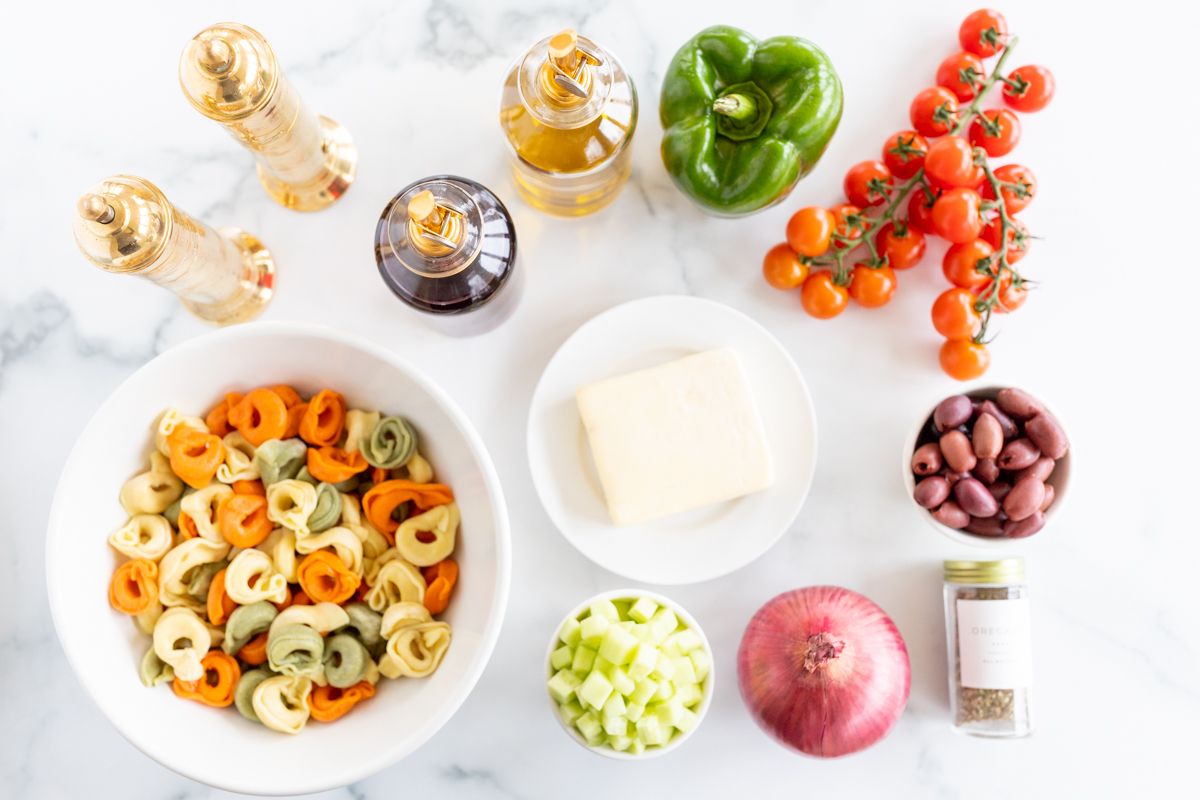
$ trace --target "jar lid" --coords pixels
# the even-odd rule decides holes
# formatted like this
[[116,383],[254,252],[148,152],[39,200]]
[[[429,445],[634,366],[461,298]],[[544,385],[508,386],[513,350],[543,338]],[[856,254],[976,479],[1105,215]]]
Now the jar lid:
[[957,560],[947,560],[943,561],[944,573],[944,580],[949,583],[968,584],[1003,584],[1024,582],[1025,576],[1024,559],[1018,557],[991,561]]
[[131,273],[147,269],[160,255],[170,234],[173,217],[171,205],[161,191],[150,182],[134,176],[118,175],[105,180],[93,187],[79,199],[73,226],[74,237],[81,252],[96,265],[110,272]]
[[191,104],[207,117],[220,121],[227,121],[245,117],[265,104],[275,90],[279,77],[278,63],[274,53],[264,37],[254,29],[238,23],[225,22],[210,26],[195,36],[186,47],[180,61],[179,80],[185,95]]

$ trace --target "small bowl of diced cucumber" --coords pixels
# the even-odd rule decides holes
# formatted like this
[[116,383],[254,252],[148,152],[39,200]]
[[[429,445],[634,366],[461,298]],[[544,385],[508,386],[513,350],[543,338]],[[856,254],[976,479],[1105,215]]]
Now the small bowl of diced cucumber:
[[602,593],[581,604],[559,625],[547,652],[547,686],[559,723],[576,741],[595,753],[618,759],[642,759],[664,754],[680,745],[699,725],[710,704],[714,677],[711,646],[700,627],[686,611],[668,598],[643,590],[626,589]]

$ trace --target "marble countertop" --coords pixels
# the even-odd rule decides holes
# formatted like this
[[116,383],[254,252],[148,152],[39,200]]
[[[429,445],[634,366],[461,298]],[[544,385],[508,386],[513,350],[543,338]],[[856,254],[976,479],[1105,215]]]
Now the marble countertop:
[[[799,205],[836,203],[845,167],[876,154],[885,135],[907,126],[907,103],[954,45],[962,3],[718,3],[560,2],[219,2],[200,4],[20,4],[4,11],[9,74],[0,85],[0,138],[5,186],[0,201],[0,428],[8,457],[1,459],[0,598],[0,795],[19,798],[215,798],[224,794],[174,775],[125,743],[84,694],[63,658],[47,612],[42,536],[55,481],[72,442],[95,408],[121,380],[157,353],[206,330],[161,289],[90,268],[74,248],[69,221],[77,194],[106,175],[127,171],[153,180],[184,210],[215,225],[239,225],[259,235],[277,255],[280,291],[265,319],[322,321],[393,348],[426,370],[457,399],[490,447],[508,498],[514,535],[514,589],[501,639],[486,674],[455,718],[416,755],[328,798],[646,796],[730,797],[751,789],[765,796],[911,797],[1174,796],[1189,793],[1200,704],[1200,629],[1195,598],[1197,449],[1195,354],[1183,355],[1195,313],[1192,248],[1166,249],[1174,209],[1194,207],[1175,159],[1194,148],[1195,113],[1140,61],[1153,58],[1155,75],[1190,74],[1183,35],[1196,28],[1196,8],[1155,11],[1092,12],[1086,37],[1067,5],[1011,0],[1003,9],[1024,41],[1014,63],[1046,62],[1058,75],[1060,94],[1049,110],[1027,118],[1019,158],[1036,170],[1043,191],[1023,217],[1041,237],[1022,266],[1043,282],[1018,316],[1003,321],[987,383],[1018,384],[1049,400],[1072,433],[1076,455],[1070,497],[1052,526],[1025,546],[1035,606],[1036,735],[1016,742],[959,737],[949,726],[940,575],[941,558],[972,554],[934,533],[913,513],[897,473],[900,448],[916,413],[956,387],[939,372],[927,308],[943,284],[935,256],[900,280],[900,293],[888,307],[823,323],[804,316],[795,297],[772,291],[758,278],[758,261]],[[536,499],[525,458],[524,419],[534,385],[551,353],[579,324],[615,303],[660,293],[687,293],[720,300],[753,316],[777,335],[800,365],[813,392],[820,426],[820,460],[810,500],[786,537],[760,561],[717,581],[668,590],[699,618],[713,642],[722,677],[707,721],[685,748],[636,767],[591,756],[567,739],[547,711],[536,665],[559,616],[585,596],[626,583],[585,560],[557,533]],[[823,162],[783,206],[738,222],[703,218],[674,190],[658,162],[657,84],[674,49],[696,30],[722,21],[762,34],[800,32],[828,49],[846,85],[845,119]],[[824,763],[785,753],[755,728],[732,682],[735,645],[752,611],[777,591],[816,583],[842,584],[871,596],[894,616],[910,648],[914,680],[908,710],[889,738],[860,756]],[[581,221],[550,220],[520,203],[512,189],[495,115],[502,71],[533,39],[571,23],[621,57],[642,92],[632,181],[613,208]],[[469,344],[440,336],[388,294],[375,271],[370,243],[378,212],[399,187],[440,171],[466,174],[494,188],[515,214],[527,283],[522,307],[505,326]],[[263,30],[307,103],[348,127],[361,151],[360,178],[338,206],[311,217],[284,211],[260,191],[249,155],[185,103],[175,78],[179,51],[199,28],[229,17]],[[1144,127],[1122,103],[1133,98],[1171,118],[1167,130]],[[1106,74],[1104,43],[1118,40],[1122,68]]]

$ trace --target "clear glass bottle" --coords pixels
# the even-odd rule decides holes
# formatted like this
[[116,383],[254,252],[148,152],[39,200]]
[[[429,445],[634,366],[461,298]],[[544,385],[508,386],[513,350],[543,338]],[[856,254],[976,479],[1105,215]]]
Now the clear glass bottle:
[[406,304],[431,316],[438,328],[452,335],[473,335],[493,328],[511,314],[519,298],[519,286],[510,285],[520,277],[516,267],[516,232],[508,211],[496,195],[477,182],[448,174],[422,179],[407,186],[386,205],[376,229],[375,250],[378,269],[389,289]]
[[500,120],[512,153],[512,168],[518,194],[533,207],[551,214],[569,217],[586,215],[604,208],[615,199],[631,174],[631,150],[629,146],[637,123],[638,105],[635,86],[619,62],[594,43],[569,29],[537,42],[510,70],[503,85]]
[[948,560],[944,562],[944,587],[951,710],[955,729],[961,732],[986,737],[1021,737],[1031,733],[1032,650],[1030,609],[1023,558],[1011,558],[995,561],[964,561]]

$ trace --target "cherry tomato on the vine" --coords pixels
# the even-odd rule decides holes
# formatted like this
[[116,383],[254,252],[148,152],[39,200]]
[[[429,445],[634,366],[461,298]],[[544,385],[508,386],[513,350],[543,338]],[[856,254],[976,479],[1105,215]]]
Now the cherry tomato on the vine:
[[867,160],[858,163],[849,169],[844,180],[844,191],[850,203],[861,208],[882,204],[886,200],[893,183],[892,174],[886,165],[881,161]]
[[[856,240],[861,238],[864,228],[870,228],[870,222],[867,218],[863,217],[861,208],[856,205],[847,203],[829,209],[835,221],[835,230],[837,234],[851,240]],[[858,220],[858,225],[852,225],[852,220]],[[845,247],[838,243],[837,247]]]
[[[1018,310],[1026,299],[1028,293],[1023,281],[1020,286],[1014,282],[1012,273],[1006,271],[1001,277],[997,297],[997,302],[993,309],[996,313],[1007,313]],[[992,289],[992,280],[977,289],[976,294],[980,299],[989,297]]]
[[896,277],[892,268],[887,265],[873,268],[865,264],[858,264],[852,270],[850,284],[848,288],[849,295],[862,306],[872,308],[884,305],[890,301],[896,290]]
[[982,148],[989,156],[998,157],[1006,155],[1014,149],[1020,140],[1021,129],[1018,117],[1007,109],[994,109],[981,112],[990,124],[991,130],[977,116],[968,128],[968,137],[972,144]]
[[932,212],[933,204],[941,194],[940,190],[935,189],[933,199],[929,197],[923,189],[919,188],[913,191],[908,202],[907,215],[907,221],[910,226],[926,234],[936,234],[932,220]]
[[930,313],[934,327],[945,338],[954,340],[971,339],[980,332],[982,324],[981,316],[974,306],[976,299],[975,295],[966,289],[955,287],[945,291],[935,299]]
[[943,272],[948,281],[955,286],[968,289],[974,289],[990,282],[989,274],[979,271],[980,262],[987,262],[987,266],[994,270],[992,261],[995,251],[987,242],[980,239],[974,239],[969,242],[952,245],[946,252],[943,259]]
[[954,125],[959,109],[958,100],[952,91],[940,86],[924,89],[916,95],[910,106],[910,120],[914,129],[919,133],[928,137],[940,136],[948,132]]
[[886,141],[883,147],[882,158],[884,163],[895,177],[904,180],[912,177],[923,165],[928,146],[927,140],[917,132],[909,130],[896,133]]
[[1006,20],[1000,12],[990,9],[980,9],[968,15],[960,25],[959,34],[959,43],[965,51],[984,57],[992,56],[1004,48],[1008,32]]
[[949,376],[961,381],[971,380],[984,374],[990,365],[990,355],[985,345],[968,340],[949,340],[943,343],[939,352],[939,363],[945,373]]
[[810,274],[801,287],[801,302],[803,307],[811,316],[821,319],[828,319],[836,316],[844,311],[848,303],[848,292],[846,288],[836,284],[832,273],[827,270],[821,270]]
[[925,252],[926,242],[924,233],[912,224],[889,222],[877,234],[876,242],[880,256],[885,257],[892,268],[902,270],[910,268],[919,263]]
[[828,250],[836,222],[834,216],[828,209],[820,207],[807,207],[799,210],[789,219],[786,229],[786,239],[793,250],[801,255],[813,258],[821,256]]
[[1018,68],[1008,75],[1008,80],[1003,89],[1003,100],[1011,107],[1019,111],[1028,113],[1041,110],[1048,104],[1054,95],[1055,83],[1053,75],[1047,68],[1037,65],[1026,65]]
[[767,252],[763,260],[762,269],[764,277],[769,285],[777,289],[786,290],[797,288],[802,284],[809,274],[809,268],[800,258],[787,242],[775,245]]
[[[1009,227],[1007,237],[1008,243],[1007,260],[1009,264],[1014,264],[1027,254],[1030,241],[1028,230],[1024,223],[1017,219],[1013,219]],[[988,223],[981,233],[980,237],[991,245],[994,250],[1000,248],[1000,233],[1002,225],[998,216]]]
[[[1036,196],[1037,188],[1037,180],[1032,170],[1022,165],[1016,164],[1006,164],[994,170],[995,177],[1000,180],[1002,184],[1013,184],[1021,189],[1012,188],[1001,186],[1001,195],[1004,199],[1005,207],[1010,215],[1019,212],[1028,206]],[[991,184],[983,186],[983,197],[990,199],[995,199]]]
[[934,203],[931,216],[933,228],[938,235],[953,243],[965,243],[978,237],[983,227],[983,221],[980,214],[981,199],[978,193],[970,189],[960,187],[948,190]]
[[936,73],[936,83],[954,93],[959,102],[973,99],[986,78],[986,73],[982,62],[978,55],[968,52],[961,52],[948,56],[939,66]]
[[974,163],[974,155],[972,145],[960,136],[946,136],[935,141],[930,147],[925,159],[925,170],[931,182],[935,185],[947,188],[958,187],[977,187],[983,180],[985,176],[982,168]]

